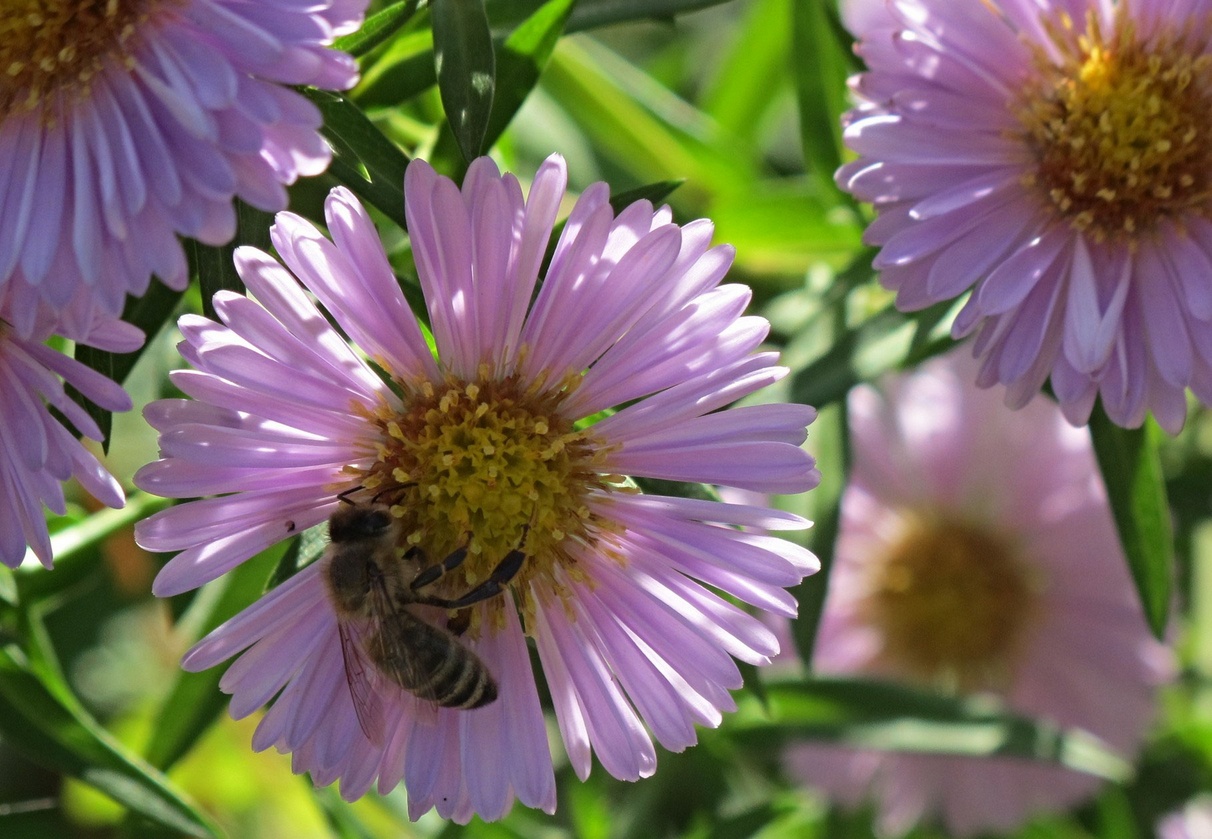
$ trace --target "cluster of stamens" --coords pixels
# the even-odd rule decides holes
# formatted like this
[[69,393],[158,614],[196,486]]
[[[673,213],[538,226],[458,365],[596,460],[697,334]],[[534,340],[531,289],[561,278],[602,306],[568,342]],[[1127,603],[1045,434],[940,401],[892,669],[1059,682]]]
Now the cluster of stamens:
[[1089,233],[1095,240],[1131,242],[1155,229],[1159,221],[1194,211],[1206,213],[1212,193],[1212,56],[1207,55],[1207,37],[1192,33],[1212,31],[1207,21],[1187,27],[1181,34],[1159,33],[1144,41],[1128,16],[1123,2],[1113,31],[1105,34],[1093,12],[1088,17],[1085,32],[1080,35],[1067,15],[1051,26],[1051,37],[1062,62],[1038,52],[1035,79],[1027,86],[1017,113],[1036,162],[1025,183],[1039,190],[1058,215],[1074,229]]
[[69,92],[74,96],[86,96],[95,77],[113,60],[131,64],[130,52],[141,23],[145,21],[155,0],[6,0],[0,19],[0,114],[31,111],[43,104],[53,95]]
[[868,621],[880,628],[884,643],[883,657],[888,664],[908,677],[948,690],[995,688],[1008,674],[1034,602],[1037,587],[1006,536],[967,523],[929,518],[909,517],[895,541],[875,565],[868,595],[863,605]]
[[559,564],[574,580],[581,577],[569,548],[572,544],[593,545],[603,532],[586,502],[591,492],[613,487],[599,468],[604,452],[588,431],[579,431],[558,412],[560,396],[522,387],[516,379],[494,380],[485,375],[476,383],[450,379],[439,385],[425,381],[410,390],[403,412],[384,407],[372,419],[383,430],[377,459],[367,474],[360,476],[360,493],[388,506],[403,520],[406,542],[401,549],[417,547],[432,561],[438,561],[457,549],[467,548],[466,559],[441,580],[441,591],[456,596],[486,579],[505,556],[516,549],[526,553],[526,562],[511,583],[525,619],[530,613],[528,582],[538,576],[551,589],[553,565]]

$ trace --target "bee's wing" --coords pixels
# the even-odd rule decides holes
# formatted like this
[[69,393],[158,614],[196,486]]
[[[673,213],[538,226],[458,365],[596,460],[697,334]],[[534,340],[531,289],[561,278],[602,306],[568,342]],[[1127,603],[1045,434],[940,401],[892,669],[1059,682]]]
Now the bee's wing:
[[377,746],[383,742],[385,724],[381,681],[377,668],[367,659],[363,643],[363,633],[359,632],[351,621],[339,619],[338,625],[345,675],[355,713],[362,731],[370,742]]
[[427,646],[431,636],[440,632],[402,610],[384,619],[370,639],[372,655],[388,678],[400,686],[425,698],[430,698],[423,689],[432,679],[432,663],[423,660],[421,648]]
[[379,665],[386,678],[418,697],[444,707],[474,708],[492,701],[497,697],[496,684],[488,670],[477,656],[446,630],[428,623],[404,610],[399,610],[388,620],[383,622],[371,638],[370,655]]
[[429,680],[429,675],[418,655],[417,639],[427,637],[430,632],[441,632],[418,620],[401,605],[395,603],[385,585],[372,586],[368,601],[373,620],[373,628],[367,634],[368,650],[370,657],[377,666],[376,670],[399,686],[413,692]]

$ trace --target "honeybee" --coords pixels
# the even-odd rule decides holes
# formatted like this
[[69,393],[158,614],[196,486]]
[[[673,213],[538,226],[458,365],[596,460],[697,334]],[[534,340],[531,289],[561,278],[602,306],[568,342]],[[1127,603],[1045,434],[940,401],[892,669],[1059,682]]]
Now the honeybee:
[[372,742],[381,742],[383,733],[382,682],[384,678],[421,698],[444,707],[471,709],[487,705],[497,698],[497,685],[487,666],[448,629],[425,622],[410,612],[410,605],[423,604],[456,611],[498,595],[521,568],[526,556],[519,549],[509,553],[486,580],[457,598],[441,598],[424,591],[465,559],[467,548],[459,548],[440,563],[426,565],[424,554],[415,547],[397,556],[401,525],[386,505],[349,503],[341,505],[329,520],[330,543],[322,571],[336,614],[346,678],[361,729]]

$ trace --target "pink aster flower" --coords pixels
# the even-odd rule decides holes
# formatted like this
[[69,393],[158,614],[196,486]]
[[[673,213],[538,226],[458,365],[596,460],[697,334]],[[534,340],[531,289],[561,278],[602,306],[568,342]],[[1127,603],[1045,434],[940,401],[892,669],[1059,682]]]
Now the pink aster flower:
[[80,295],[61,310],[15,301],[17,289],[0,285],[0,562],[12,568],[21,563],[28,547],[47,568],[52,565],[52,552],[43,506],[60,515],[66,512],[62,482],[73,477],[95,498],[109,507],[121,507],[126,499],[117,481],[49,409],[54,408],[83,436],[100,442],[104,436],[94,420],[64,392],[65,381],[102,408],[112,411],[130,410],[131,400],[119,385],[43,343],[53,335],[108,351],[129,352],[141,346],[144,337],[138,329],[99,312],[86,295]]
[[[952,693],[985,693],[997,696],[1014,712],[1089,731],[1125,756],[1137,751],[1154,708],[1155,686],[1167,671],[1168,653],[1149,633],[1120,548],[1086,430],[1070,427],[1053,404],[1040,399],[1011,414],[994,391],[980,391],[971,384],[974,362],[956,352],[876,388],[858,387],[849,400],[855,459],[842,502],[842,522],[814,659],[819,671],[891,679]],[[883,829],[899,834],[921,818],[938,817],[957,835],[1010,830],[1035,812],[1065,809],[1097,789],[1097,778],[1057,766],[1018,759],[899,754],[803,744],[790,759],[798,775],[848,805],[870,796],[878,803]]]
[[18,298],[34,308],[40,298],[60,308],[84,286],[107,311],[119,313],[126,294],[142,294],[153,273],[173,287],[184,287],[188,267],[177,233],[211,245],[227,242],[235,232],[234,196],[271,212],[286,207],[285,184],[326,169],[331,153],[319,133],[320,111],[288,86],[307,85],[330,89],[348,88],[358,78],[350,57],[326,49],[335,36],[355,28],[365,0],[273,0],[255,3],[221,0],[18,0],[6,5],[0,28],[0,149],[0,283],[30,288]]
[[953,327],[955,336],[974,334],[980,385],[1006,384],[1008,405],[1022,406],[1048,378],[1067,418],[1075,424],[1086,421],[1097,396],[1114,422],[1137,427],[1151,410],[1163,427],[1175,433],[1185,422],[1185,389],[1212,405],[1212,6],[1203,0],[1156,3],[1091,0],[890,0],[880,14],[858,1],[846,17],[861,24],[859,51],[870,69],[853,82],[861,105],[846,118],[845,141],[860,156],[837,172],[838,184],[878,210],[866,239],[882,247],[875,264],[900,307],[912,311],[971,292]]
[[[636,780],[655,771],[655,741],[674,751],[695,743],[695,725],[717,726],[741,680],[732,657],[763,664],[778,648],[760,620],[718,593],[788,616],[796,610],[787,588],[818,567],[812,555],[788,541],[739,528],[802,528],[802,519],[766,507],[640,494],[624,474],[793,494],[815,486],[819,475],[801,445],[814,412],[806,406],[773,404],[718,410],[784,376],[773,353],[757,352],[769,324],[743,315],[750,291],[721,283],[734,255],[730,246],[711,247],[711,223],[673,224],[669,210],[640,201],[615,216],[601,182],[582,193],[565,225],[541,287],[537,279],[567,181],[564,163],[557,155],[542,164],[525,201],[517,180],[483,157],[471,166],[462,190],[417,160],[405,176],[407,220],[436,356],[402,295],[369,218],[347,190],[334,189],[325,206],[331,242],[297,215],[279,214],[271,238],[286,267],[259,251],[241,247],[235,262],[252,296],[215,295],[221,325],[192,315],[181,320],[182,354],[195,369],[174,374],[174,383],[192,399],[153,403],[146,416],[159,431],[162,459],[138,472],[137,485],[170,498],[216,495],[162,512],[141,523],[136,538],[151,550],[182,551],[161,570],[153,589],[162,596],[199,586],[289,535],[323,522],[352,501],[390,508],[399,536],[378,566],[384,578],[423,557],[466,556],[429,590],[457,600],[520,552],[525,559],[499,595],[454,612],[411,604],[402,608],[434,626],[448,626],[495,678],[497,699],[474,710],[449,709],[405,691],[381,689],[377,663],[344,649],[342,638],[376,631],[335,608],[328,559],[307,567],[193,647],[183,665],[197,671],[239,654],[221,682],[238,718],[277,698],[258,726],[252,746],[293,752],[293,767],[323,785],[339,779],[346,798],[405,784],[413,817],[433,808],[457,820],[501,817],[515,800],[550,811],[555,807],[554,774],[527,639],[534,641],[570,764],[584,778],[594,754],[614,777]],[[378,371],[331,326],[306,292],[310,292]]]

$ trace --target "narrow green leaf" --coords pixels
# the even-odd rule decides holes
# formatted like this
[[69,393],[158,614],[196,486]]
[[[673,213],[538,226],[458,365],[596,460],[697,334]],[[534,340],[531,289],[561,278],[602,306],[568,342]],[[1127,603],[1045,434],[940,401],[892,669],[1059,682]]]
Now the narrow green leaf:
[[364,108],[394,107],[415,98],[435,85],[437,81],[434,64],[432,31],[426,28],[408,32],[398,37],[390,44],[370,67],[365,69],[359,85],[348,95]]
[[409,158],[376,127],[359,107],[343,96],[325,91],[309,89],[304,92],[320,109],[324,119],[323,132],[334,147],[334,157],[329,172],[359,197],[376,208],[402,228],[407,229],[404,211],[403,180]]
[[367,18],[357,32],[336,39],[333,44],[333,48],[356,57],[364,55],[390,38],[413,18],[426,0],[406,0],[388,7]]
[[954,347],[956,342],[947,336],[926,340],[922,325],[941,323],[937,308],[949,309],[952,303],[943,303],[935,307],[913,313],[903,313],[890,305],[838,336],[825,354],[794,374],[791,388],[793,400],[820,408],[843,399],[851,388],[858,384],[872,380],[887,372],[911,366]]
[[492,36],[482,0],[434,0],[431,11],[433,25],[435,69],[442,101],[448,120],[465,160],[469,162],[481,154],[492,109],[496,79],[495,59]]
[[827,450],[835,458],[830,468],[822,468],[823,483],[814,490],[815,502],[824,506],[823,513],[815,516],[809,536],[811,549],[821,565],[819,572],[806,578],[790,591],[798,602],[798,615],[792,626],[796,650],[803,661],[811,662],[828,589],[837,538],[840,530],[841,500],[849,467],[849,437],[846,404],[843,400],[838,405],[838,415],[835,421],[836,428],[824,431],[815,423],[813,427],[813,434],[830,434],[839,444]]
[[209,246],[190,239],[185,244],[190,266],[191,275],[198,278],[203,305],[204,314],[212,319],[216,316],[213,307],[213,295],[221,289],[242,290],[242,283],[230,258],[232,251],[222,246]]
[[655,205],[659,206],[662,201],[683,184],[684,180],[668,180],[640,186],[636,188],[612,195],[610,199],[611,206],[616,214],[621,213],[625,208],[638,201],[646,200]]
[[496,90],[483,143],[485,148],[490,148],[501,135],[538,81],[546,66],[576,4],[576,0],[549,0],[517,27],[501,45],[497,55]]
[[600,159],[611,161],[639,183],[668,179],[671,174],[686,178],[686,202],[714,201],[715,195],[749,189],[762,175],[763,165],[708,117],[676,94],[645,70],[593,39],[562,39],[544,73],[540,88],[560,106],[568,120],[587,136]]
[[69,706],[36,675],[12,647],[0,648],[0,737],[31,761],[82,780],[134,812],[185,835],[200,837],[218,837],[217,828],[184,797],[164,776],[129,753],[100,726],[79,708]]
[[374,839],[375,833],[370,830],[353,811],[349,803],[343,800],[332,785],[316,790],[316,800],[323,812],[334,839]]
[[234,250],[241,245],[252,245],[264,250],[270,246],[269,230],[273,222],[273,214],[253,207],[237,199],[235,206],[237,221],[236,235],[224,245],[210,246],[194,241],[187,243],[187,251],[191,265],[191,274],[198,276],[204,314],[211,319],[217,318],[213,306],[213,296],[220,291],[225,290],[242,294],[246,289],[235,267],[233,259]]
[[[389,107],[410,100],[437,83],[429,31],[416,31],[395,40],[372,66],[365,68],[362,81],[352,94],[355,100],[368,107]],[[729,0],[659,0],[655,4],[638,0],[577,0],[563,26],[565,34],[626,21],[649,18],[672,19],[675,15],[719,4]],[[531,22],[540,27],[541,20],[550,22],[551,11],[561,5],[550,0],[486,0],[485,6],[496,46],[500,49],[515,31]],[[496,96],[502,96],[516,82],[505,78],[504,56],[498,50]],[[491,141],[485,141],[483,148],[491,147]]]
[[840,124],[840,117],[846,106],[846,89],[845,80],[849,70],[846,52],[836,37],[836,28],[830,24],[830,16],[836,16],[836,4],[822,0],[800,0],[792,4],[793,64],[800,118],[801,137],[805,159],[819,184],[829,193],[837,192],[832,177],[842,161],[843,149]]
[[[613,24],[639,20],[669,20],[678,15],[726,3],[731,0],[579,0],[568,27],[569,32],[586,30]],[[494,28],[511,29],[541,6],[544,0],[485,0]]]
[[1093,735],[1078,729],[1062,729],[1052,724],[1013,713],[989,697],[947,697],[898,684],[871,680],[820,677],[800,682],[767,684],[769,715],[756,709],[737,714],[729,729],[748,743],[757,738],[766,738],[779,747],[795,741],[817,740],[863,749],[983,757],[1017,757],[1053,763],[1111,780],[1122,781],[1131,775],[1132,765]]
[[700,97],[702,109],[730,133],[756,147],[760,144],[759,135],[768,122],[766,115],[774,108],[784,108],[784,95],[790,82],[788,69],[791,29],[787,24],[788,7],[799,0],[755,0],[743,10],[735,32],[722,45],[719,56],[713,56],[708,85]]
[[1095,451],[1128,565],[1139,594],[1145,616],[1154,635],[1160,639],[1165,635],[1170,604],[1173,567],[1173,543],[1169,511],[1157,446],[1160,431],[1151,419],[1142,429],[1126,429],[1115,425],[1108,417],[1099,402],[1093,411],[1089,424]]
[[301,533],[291,541],[274,570],[266,587],[271,589],[283,583],[301,570],[319,559],[328,546],[328,522],[323,522]]
[[13,570],[5,566],[0,566],[0,601],[10,606],[16,606],[19,602],[14,574]]

